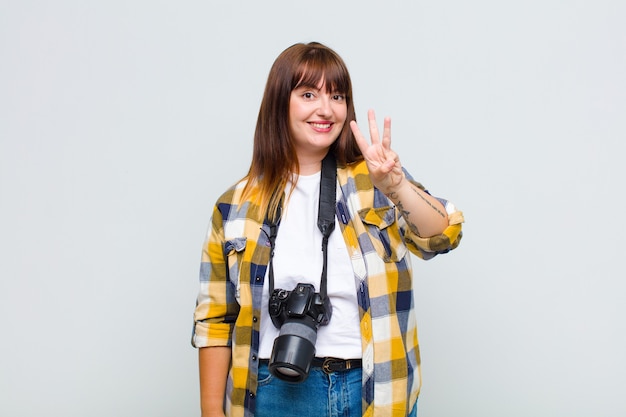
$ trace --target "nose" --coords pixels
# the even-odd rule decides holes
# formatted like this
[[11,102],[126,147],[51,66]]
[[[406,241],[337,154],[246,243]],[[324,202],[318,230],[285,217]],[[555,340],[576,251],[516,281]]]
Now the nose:
[[317,111],[318,115],[327,117],[331,115],[332,113],[331,98],[329,94],[322,94],[320,100],[318,101],[319,105]]

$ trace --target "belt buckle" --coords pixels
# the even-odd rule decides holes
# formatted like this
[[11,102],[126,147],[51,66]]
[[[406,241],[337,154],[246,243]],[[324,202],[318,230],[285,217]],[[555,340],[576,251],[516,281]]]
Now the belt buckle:
[[337,361],[337,359],[335,358],[327,357],[326,359],[325,357],[323,364],[322,363],[322,368],[323,372],[327,374],[330,374],[334,371],[330,369],[330,367],[332,363]]

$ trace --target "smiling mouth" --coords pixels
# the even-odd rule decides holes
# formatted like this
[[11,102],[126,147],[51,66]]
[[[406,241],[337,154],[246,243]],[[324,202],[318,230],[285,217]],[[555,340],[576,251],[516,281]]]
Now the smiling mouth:
[[320,129],[329,129],[332,125],[332,123],[315,123],[311,122],[310,124],[313,128]]

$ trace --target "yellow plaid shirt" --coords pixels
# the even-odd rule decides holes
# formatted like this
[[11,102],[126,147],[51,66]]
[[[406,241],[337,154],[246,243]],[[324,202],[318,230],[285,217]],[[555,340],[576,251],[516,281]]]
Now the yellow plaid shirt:
[[[424,260],[456,248],[461,238],[462,213],[446,200],[439,199],[447,210],[450,224],[441,235],[425,238],[412,234],[399,212],[383,193],[373,187],[365,162],[338,167],[337,216],[352,263],[360,315],[360,328],[362,339],[362,392],[363,416],[406,416],[416,402],[421,383],[419,350],[412,290],[411,252]],[[221,196],[215,205],[206,241],[203,247],[200,274],[200,289],[194,316],[195,324],[192,342],[194,347],[231,346],[232,358],[225,401],[226,415],[233,417],[254,415],[257,385],[259,334],[263,285],[270,257],[269,225],[264,223],[258,207],[248,202],[240,204],[244,183],[240,182]],[[422,187],[405,172],[409,180]]]

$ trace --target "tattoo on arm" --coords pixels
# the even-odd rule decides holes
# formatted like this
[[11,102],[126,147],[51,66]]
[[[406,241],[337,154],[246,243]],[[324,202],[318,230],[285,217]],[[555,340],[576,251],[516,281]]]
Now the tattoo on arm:
[[[411,231],[416,235],[421,236],[421,235],[417,226],[410,218],[411,212],[406,209],[401,201],[397,201],[396,206],[399,209],[402,216],[406,221]],[[412,188],[415,193],[429,206],[438,213],[441,217],[445,218],[445,215],[441,209],[432,203],[424,196],[420,193],[414,188]],[[387,197],[394,200],[398,198],[397,193],[394,192],[387,194]]]
[[412,188],[415,193],[428,205],[434,210],[443,218],[447,217],[446,216],[441,210],[440,208],[434,205],[420,193],[414,188]]
[[[410,188],[415,192],[415,194],[418,196],[429,206],[438,213],[441,217],[445,218],[446,216],[441,210],[440,208],[434,205],[426,198],[420,193],[419,193],[417,189],[413,187]],[[398,194],[396,192],[392,192],[385,195],[391,200],[395,200],[399,198]],[[409,212],[403,209],[400,201],[395,205],[401,209],[403,216],[408,216]]]
[[412,232],[413,233],[419,236],[421,236],[417,227],[409,218],[410,212],[405,209],[401,201],[397,201],[399,202],[395,205],[400,211],[401,215],[403,216],[407,223],[407,224]]

